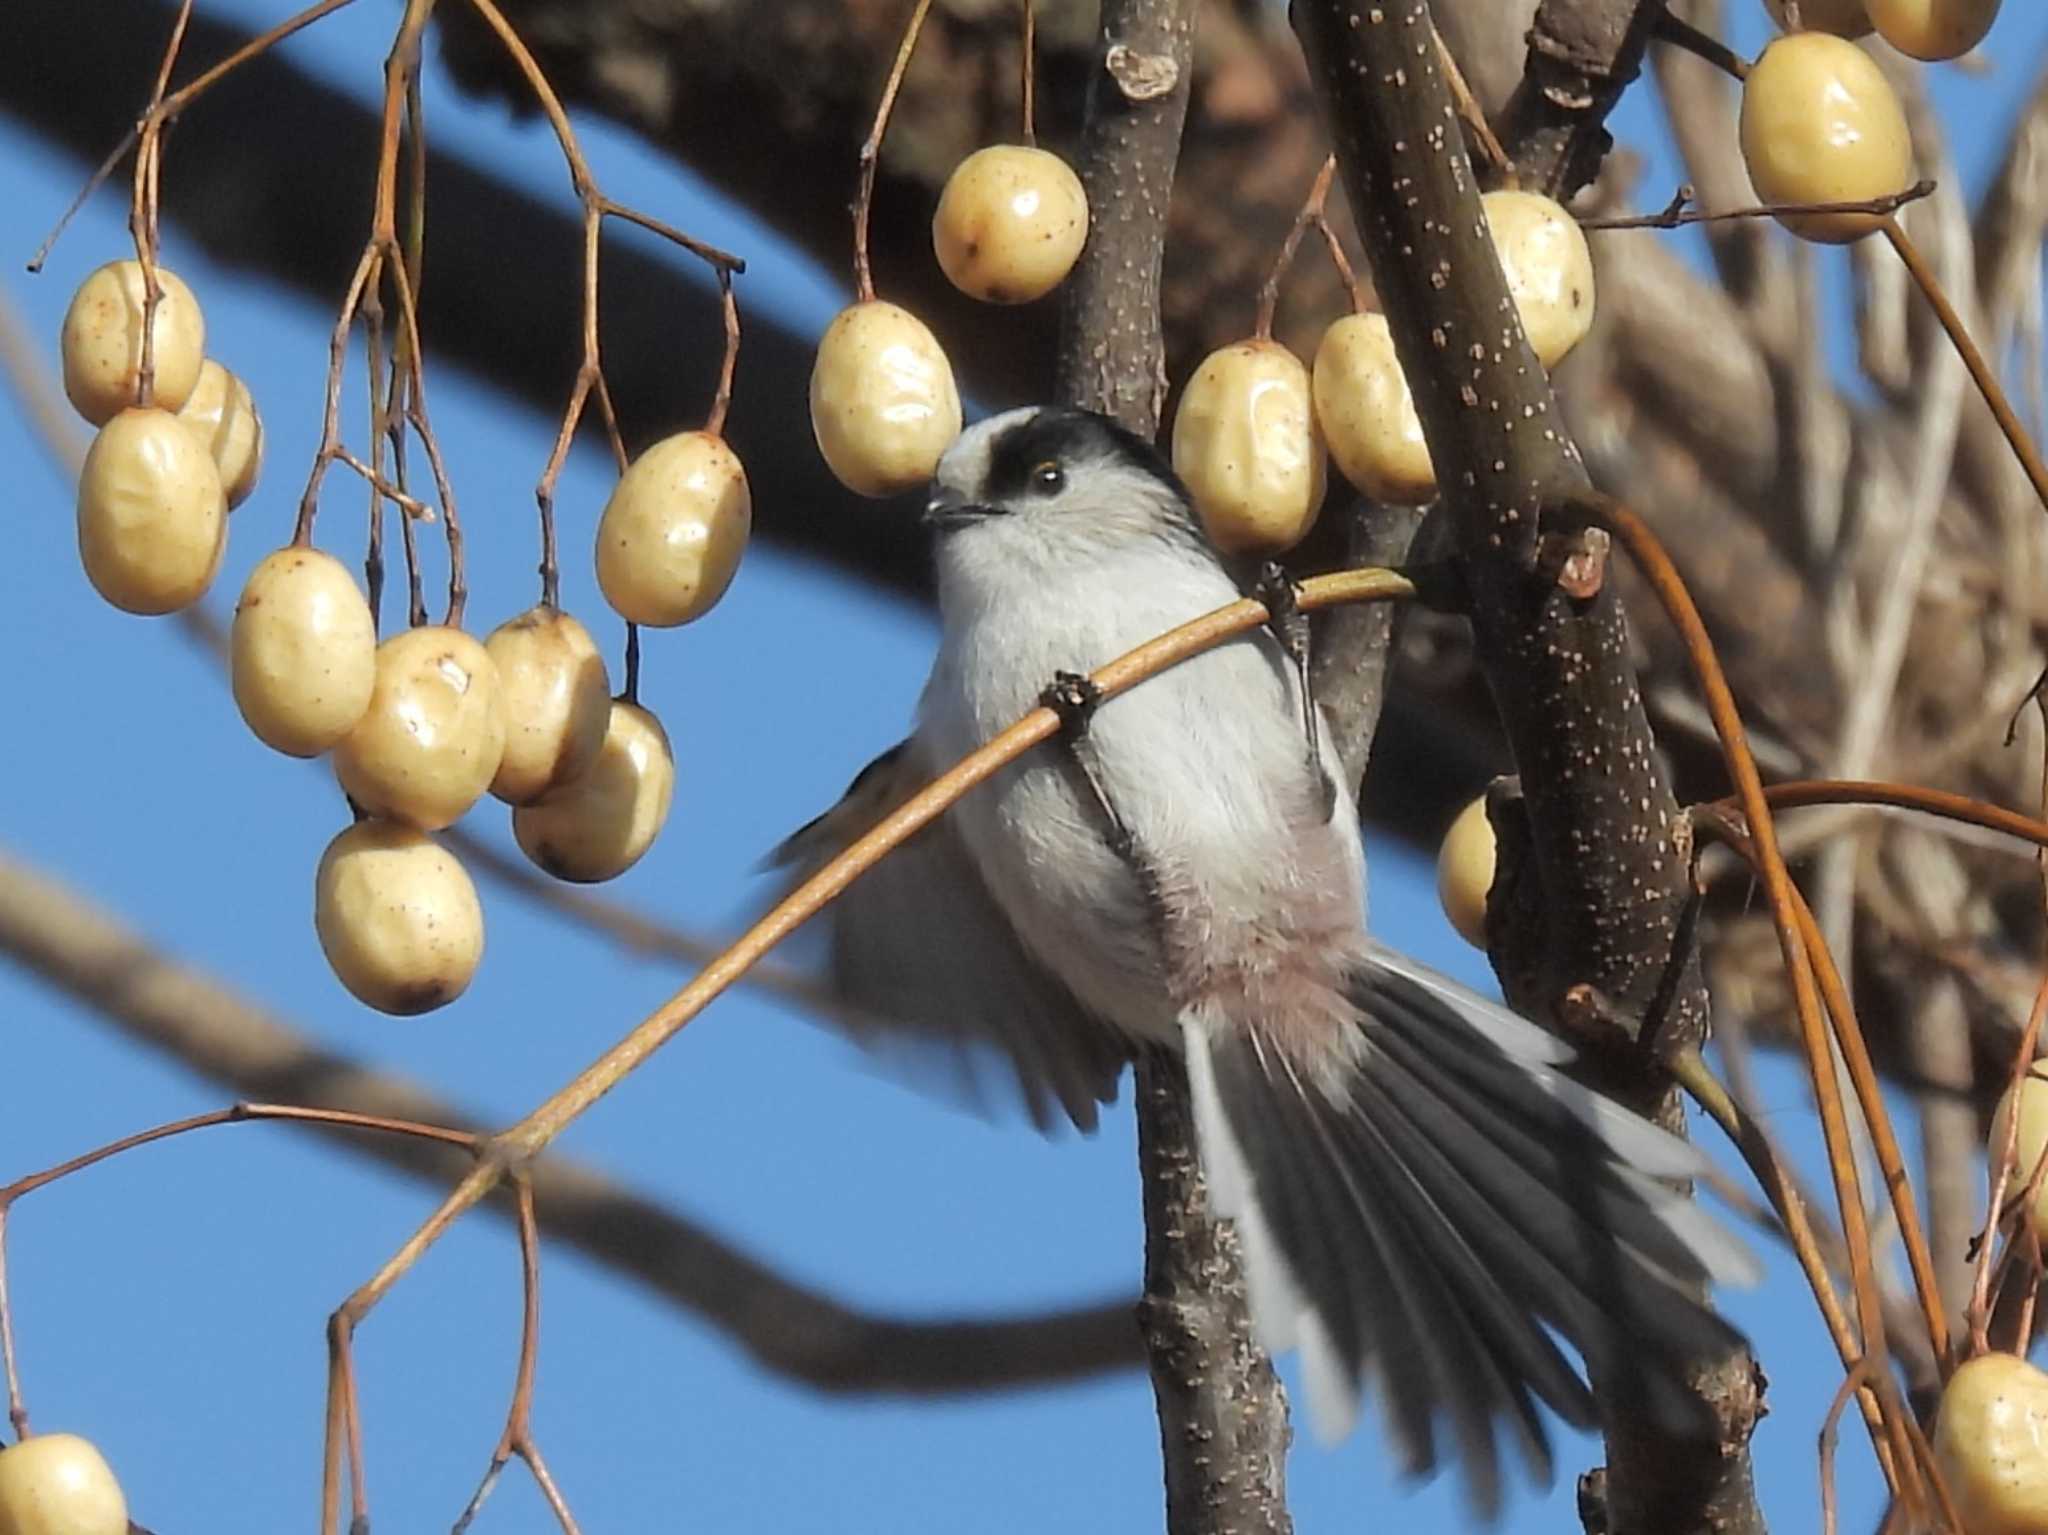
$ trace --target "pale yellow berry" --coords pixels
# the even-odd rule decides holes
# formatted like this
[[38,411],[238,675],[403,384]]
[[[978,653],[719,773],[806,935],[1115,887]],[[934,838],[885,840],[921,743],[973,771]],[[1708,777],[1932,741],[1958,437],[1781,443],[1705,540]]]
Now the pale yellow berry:
[[496,667],[482,644],[461,630],[430,625],[396,634],[378,647],[375,683],[368,708],[353,730],[335,747],[334,764],[341,786],[363,811],[431,831],[452,824],[484,794],[496,775],[503,754],[505,733]]
[[209,358],[204,364],[196,386],[176,415],[200,437],[217,465],[230,511],[241,504],[254,489],[262,466],[264,441],[262,424],[250,392],[240,378]]
[[1595,313],[1595,280],[1589,247],[1578,222],[1553,199],[1533,192],[1498,190],[1484,194],[1483,202],[1493,240],[1528,342],[1546,368],[1555,367],[1589,332]]
[[490,792],[510,804],[522,805],[585,776],[600,754],[612,705],[604,660],[586,628],[571,616],[544,603],[500,625],[489,637],[485,646],[497,669],[506,747]]
[[1089,220],[1087,199],[1079,178],[1061,157],[1034,147],[1002,145],[986,147],[965,158],[948,179],[933,219],[933,242],[940,266],[954,286],[972,297],[999,304],[1021,304],[1044,296],[1066,278],[1086,242]]
[[1277,553],[1293,546],[1307,534],[1319,514],[1325,490],[1325,447],[1312,402],[1309,372],[1292,352],[1277,342],[1256,338],[1213,351],[1198,367],[1180,399],[1171,440],[1172,465],[1186,484],[1212,542],[1226,552]]
[[669,816],[676,771],[668,739],[656,716],[643,708],[620,699],[613,702],[602,751],[591,771],[537,803],[518,807],[512,818],[518,845],[536,865],[559,879],[584,883],[606,881],[626,871],[647,851]]
[[167,410],[134,407],[112,417],[95,437],[81,469],[77,508],[77,529],[81,559],[94,588],[112,605],[135,614],[163,614],[186,607],[204,594],[217,574],[225,546],[226,504],[217,468],[203,445]]
[[723,596],[739,565],[751,528],[751,497],[743,465],[726,441],[711,432],[691,431],[664,438],[643,452],[622,475],[602,513],[595,543],[597,580],[610,606],[631,622],[665,628],[702,617]]
[[1939,61],[1957,58],[1979,44],[1987,35],[1998,15],[2001,0],[1864,0],[1869,18],[1880,35],[1896,49],[1920,60]]
[[925,484],[962,426],[962,409],[950,364],[935,337],[913,314],[887,302],[869,301],[842,310],[822,336],[810,381],[810,410],[814,433],[823,457],[839,481],[860,495],[881,498]]
[[237,603],[231,633],[231,678],[234,697],[246,723],[262,742],[290,756],[314,757],[332,748],[355,728],[370,704],[377,670],[377,646],[371,609],[349,572],[338,560],[314,548],[290,546],[271,553],[254,569]]
[[[66,395],[84,419],[99,426],[136,402],[142,349],[145,284],[140,262],[130,259],[108,263],[90,274],[75,293],[63,321],[59,344]],[[153,317],[153,405],[175,412],[196,387],[204,358],[204,321],[199,305],[187,285],[160,264],[156,269],[161,296]]]
[[1442,908],[1455,930],[1476,948],[1486,949],[1486,905],[1496,872],[1497,847],[1495,834],[1487,813],[1485,796],[1473,800],[1455,819],[1440,845],[1438,864],[1438,891]]
[[[1909,186],[1913,167],[1911,137],[1899,100],[1876,63],[1860,47],[1830,33],[1807,31],[1779,37],[1765,49],[1743,85],[1739,141],[1755,194],[1768,205],[1863,202],[1894,195]],[[1822,243],[1846,243],[1871,232],[1881,220],[1876,215],[1857,213],[1784,213],[1778,220],[1800,237]]]
[[[1863,0],[1797,0],[1799,29],[1823,31],[1847,38],[1856,38],[1867,34],[1872,28]],[[1788,28],[1793,24],[1788,12],[1788,0],[1765,0],[1767,9],[1781,28]]]
[[1331,455],[1346,478],[1363,494],[1376,501],[1398,505],[1422,505],[1436,498],[1436,480],[1413,396],[1401,369],[1385,315],[1378,312],[1344,316],[1329,326],[1317,350],[1313,373],[1314,405]]
[[373,818],[356,823],[335,837],[323,854],[316,875],[315,923],[321,946],[337,978],[359,1001],[388,1014],[407,1016],[431,1011],[459,997],[471,981],[483,952],[483,917],[474,885],[459,860],[418,829]]
[[1986,1353],[1958,1367],[1942,1393],[1933,1438],[1934,1455],[1962,1526],[1970,1535],[2041,1535],[2048,1530],[2048,1375],[2023,1359],[2004,1353]]
[[129,1522],[125,1497],[110,1467],[96,1447],[84,1438],[66,1433],[33,1434],[0,1452],[0,1535],[128,1535]]

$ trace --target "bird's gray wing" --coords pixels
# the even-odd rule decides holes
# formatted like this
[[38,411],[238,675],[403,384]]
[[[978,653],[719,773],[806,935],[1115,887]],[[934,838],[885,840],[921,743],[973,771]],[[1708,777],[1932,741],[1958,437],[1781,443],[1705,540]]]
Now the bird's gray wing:
[[[990,1054],[1006,1063],[1024,1107],[1040,1130],[1052,1129],[1061,1114],[1084,1132],[1096,1127],[1098,1105],[1112,1101],[1130,1048],[1115,1029],[1090,1015],[1059,980],[1027,954],[981,878],[949,816],[942,816],[855,881],[818,919],[829,928],[828,978],[837,1006],[828,1017],[864,1045],[900,1060],[907,1045],[914,1076],[936,1058],[954,1068],[954,1086],[976,1101]],[[787,839],[769,857],[770,864],[787,870],[792,887],[865,833],[935,775],[908,740],[864,768],[839,804]]]

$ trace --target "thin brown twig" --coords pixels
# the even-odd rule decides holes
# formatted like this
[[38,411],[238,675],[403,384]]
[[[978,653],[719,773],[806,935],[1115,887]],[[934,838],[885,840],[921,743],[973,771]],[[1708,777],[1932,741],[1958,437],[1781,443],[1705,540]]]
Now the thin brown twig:
[[27,1195],[126,1152],[167,1139],[219,1125],[267,1122],[290,1122],[375,1131],[452,1144],[477,1153],[484,1146],[481,1136],[434,1125],[361,1112],[243,1101],[224,1109],[191,1116],[127,1135],[0,1187],[0,1375],[4,1375],[10,1422],[18,1439],[27,1435],[29,1416],[21,1389],[11,1307],[6,1282],[6,1220],[16,1202]]
[[1331,261],[1345,290],[1353,313],[1362,313],[1366,307],[1361,286],[1340,237],[1328,218],[1324,217],[1317,220],[1319,230],[1324,240]]
[[[1712,718],[1718,740],[1759,857],[1760,877],[1787,973],[1823,1131],[1851,1273],[1863,1354],[1882,1363],[1886,1356],[1882,1301],[1872,1263],[1867,1219],[1843,1101],[1835,1075],[1812,960],[1798,922],[1795,892],[1778,843],[1771,813],[1733,694],[1694,601],[1653,531],[1625,503],[1589,489],[1574,495],[1572,511],[1605,529],[1625,546],[1679,633]],[[1914,1475],[1903,1436],[1886,1414],[1901,1493]],[[1929,1317],[1930,1335],[1942,1324],[1938,1317]]]
[[4,1375],[8,1401],[8,1416],[16,1441],[26,1437],[29,1430],[29,1415],[19,1387],[19,1369],[7,1280],[6,1247],[6,1223],[9,1209],[0,1205],[0,1375]]
[[[227,74],[262,54],[296,32],[352,2],[348,0],[322,0],[255,37],[171,95],[158,99],[149,113],[128,130],[91,175],[26,265],[28,273],[40,272],[52,248],[86,202],[115,171],[151,120],[167,123]],[[167,81],[170,59],[168,54],[160,73]],[[181,39],[184,28],[180,23],[176,34]]]
[[731,403],[741,340],[740,319],[731,274],[722,268],[718,274],[725,345],[711,409],[707,417],[704,430],[715,435],[722,433]]
[[337,445],[331,457],[360,476],[376,495],[397,505],[413,520],[430,523],[437,520],[433,508],[417,499],[345,447]]
[[[1763,797],[1776,810],[1832,805],[1892,807],[1973,825],[2048,849],[2048,820],[2031,818],[1984,801],[1937,789],[1900,782],[1873,780],[1797,780],[1766,786]],[[1738,808],[1733,796],[1716,803],[1730,812]]]
[[[449,554],[448,595],[445,623],[451,627],[461,626],[467,595],[464,537],[454,497],[454,489],[428,415],[425,392],[424,351],[418,320],[417,296],[403,255],[387,265],[386,271],[398,298],[399,329],[407,365],[404,418],[423,448],[434,483]],[[414,0],[430,10],[435,0]],[[412,68],[417,68],[418,52],[416,41]]]
[[1751,67],[1748,61],[1717,38],[1692,25],[1679,16],[1661,8],[1655,14],[1654,34],[1657,40],[1695,55],[1740,82],[1746,80]]
[[1337,167],[1336,157],[1333,152],[1323,162],[1260,290],[1254,330],[1254,337],[1262,341],[1271,339],[1281,282],[1294,259],[1302,239],[1309,228],[1324,222],[1324,209]]
[[853,206],[854,260],[856,295],[859,302],[872,302],[876,295],[870,267],[868,233],[880,148],[887,124],[932,0],[917,0],[893,62],[868,135],[860,148],[858,188]]
[[[1846,1370],[1854,1370],[1862,1361],[1856,1332],[1836,1290],[1798,1183],[1764,1127],[1737,1103],[1695,1047],[1678,1053],[1668,1064],[1674,1078],[1724,1132],[1752,1171],[1783,1226],[1785,1237],[1813,1294],[1832,1342]],[[1882,1407],[1873,1391],[1859,1390],[1859,1404],[1885,1477],[1896,1484],[1891,1445],[1884,1436]]]
[[1513,160],[1496,137],[1476,96],[1470,88],[1452,51],[1432,21],[1431,30],[1440,68],[1458,115],[1471,135],[1480,155],[1497,179],[1497,185],[1512,188],[1518,185],[1518,172]]
[[1871,1360],[1862,1357],[1847,1372],[1835,1391],[1818,1436],[1819,1469],[1822,1535],[1836,1535],[1838,1528],[1834,1466],[1840,1416],[1851,1398],[1865,1388],[1871,1373]]
[[[369,465],[375,478],[367,484],[367,523],[364,560],[366,594],[373,621],[373,634],[381,633],[384,572],[384,500],[379,483],[385,480],[385,451],[392,438],[389,427],[390,394],[399,386],[395,361],[388,363],[383,353],[384,337],[380,305],[376,315],[366,326],[365,348],[366,356],[365,382],[371,427]],[[294,529],[294,543],[310,542],[310,523],[304,518],[302,502],[300,525]],[[402,441],[392,445],[394,453],[402,454]]]
[[1035,147],[1035,0],[1021,0],[1021,49],[1020,82],[1022,141],[1026,147]]
[[1770,203],[1720,211],[1709,211],[1688,207],[1694,194],[1690,183],[1682,184],[1665,208],[1654,214],[1581,220],[1582,229],[1607,231],[1648,229],[1669,230],[1692,224],[1768,218],[1790,215],[1846,213],[1886,216],[1933,193],[1938,183],[1924,179],[1903,191],[1878,198],[1847,202],[1795,203]]
[[2007,1091],[2016,1107],[2010,1116],[2002,1144],[1990,1159],[1986,1227],[1978,1242],[1971,1296],[1965,1315],[1971,1357],[1990,1350],[1988,1333],[1991,1309],[1992,1252],[2015,1160],[2018,1117],[2016,1110],[2019,1086],[2031,1068],[2044,1018],[2048,1013],[2048,971],[2044,971],[2014,1056]]
[[[1882,1099],[1882,1091],[1845,983],[1805,895],[1793,885],[1791,893],[1798,930],[1812,962],[1822,1001],[1841,1047],[1843,1060],[1871,1135],[1872,1149],[1890,1196],[1938,1371],[1945,1380],[1951,1368],[1947,1317],[1905,1163]],[[1754,838],[1741,837],[1719,816],[1698,821],[1762,873]]]
[[641,667],[641,648],[639,624],[627,619],[625,626],[622,688],[619,697],[626,703],[637,704],[639,700],[639,690]]
[[[705,262],[715,270],[741,276],[748,269],[745,259],[699,239],[633,207],[614,201],[596,190],[594,178],[589,183],[600,211],[605,215],[636,225],[682,248]],[[563,132],[567,123],[566,115],[563,119]],[[571,135],[569,144],[575,143]]]
[[505,1425],[478,1488],[453,1527],[452,1535],[465,1535],[511,1458],[517,1455],[534,1476],[565,1535],[578,1535],[578,1528],[540,1454],[531,1432],[531,1405],[539,1342],[539,1240],[530,1178],[523,1171],[512,1174],[522,1269],[522,1327],[514,1390]]
[[154,403],[155,349],[154,322],[164,294],[157,267],[159,243],[158,208],[163,118],[157,115],[189,25],[193,0],[181,0],[153,85],[151,97],[140,132],[136,166],[132,182],[129,226],[143,280],[140,351],[135,387],[135,404],[146,409]]
[[2048,468],[2013,409],[2001,384],[1950,301],[1941,284],[1895,216],[1887,217],[1880,228],[1929,304],[1969,374],[2045,510],[2048,510]]
[[[1060,721],[1050,708],[1038,707],[962,760],[871,829],[776,905],[726,951],[588,1068],[515,1125],[491,1139],[489,1151],[402,1246],[337,1308],[329,1320],[329,1396],[323,1474],[322,1535],[338,1535],[342,1440],[354,1429],[351,1336],[386,1294],[453,1225],[511,1173],[525,1167],[565,1129],[670,1039],[788,935],[836,898],[847,886],[968,792],[1056,732]],[[1098,669],[1092,679],[1105,699],[1117,697],[1151,676],[1269,620],[1265,604],[1246,598],[1171,630]],[[1300,586],[1297,599],[1304,612],[1349,602],[1403,600],[1413,595],[1414,585],[1397,572],[1373,569],[1312,578]],[[359,1496],[357,1517],[367,1515]]]
[[582,209],[584,243],[581,357],[569,400],[535,493],[540,522],[542,604],[559,607],[559,557],[555,513],[555,492],[568,452],[592,394],[596,393],[619,472],[626,470],[628,459],[603,374],[598,325],[602,220],[607,216],[617,217],[671,241],[711,265],[718,283],[726,330],[726,348],[707,430],[721,431],[729,405],[739,342],[739,326],[732,277],[745,270],[745,261],[603,194],[588,164],[567,113],[545,72],[493,0],[468,0],[474,10],[497,37],[534,92],[554,132]]
[[0,1188],[0,1208],[9,1207],[28,1194],[126,1152],[190,1132],[219,1125],[277,1121],[328,1125],[405,1135],[460,1146],[473,1151],[482,1150],[481,1138],[469,1132],[353,1111],[256,1102],[241,1102],[222,1109],[180,1119],[125,1136],[32,1174],[25,1175]]
[[320,489],[340,441],[341,392],[351,330],[365,293],[377,277],[383,254],[374,242],[363,250],[344,296],[339,315],[329,337],[329,359],[323,409],[322,436],[299,507],[292,543],[301,547],[311,543]]

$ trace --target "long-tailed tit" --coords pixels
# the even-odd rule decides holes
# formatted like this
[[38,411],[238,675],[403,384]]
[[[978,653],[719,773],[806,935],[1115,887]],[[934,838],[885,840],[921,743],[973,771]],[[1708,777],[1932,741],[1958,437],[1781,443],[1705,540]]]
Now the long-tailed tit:
[[1354,799],[1283,646],[1264,629],[1227,643],[1095,707],[1081,674],[1241,593],[1201,531],[1184,489],[1153,447],[1099,415],[1053,407],[1013,410],[966,430],[939,463],[930,498],[943,635],[912,736],[863,772],[840,805],[788,840],[778,859],[808,872],[927,780],[1044,700],[1065,703],[1069,731],[1018,760],[854,884],[830,910],[833,984],[851,1014],[886,1032],[1000,1050],[1042,1125],[1059,1111],[1088,1129],[1141,1041],[1185,1053],[1201,1151],[1216,1205],[1241,1231],[1256,1321],[1271,1347],[1299,1346],[1314,1419],[1326,1434],[1345,1431],[1370,1381],[1406,1468],[1431,1470],[1447,1433],[1483,1510],[1500,1500],[1496,1431],[1505,1430],[1539,1481],[1552,1473],[1540,1401],[1577,1426],[1594,1421],[1593,1399],[1562,1338],[1597,1372],[1639,1384],[1647,1409],[1684,1421],[1683,1371],[1737,1346],[1738,1335],[1694,1297],[1703,1284],[1754,1281],[1749,1252],[1667,1183],[1703,1166],[1692,1148],[1564,1075],[1572,1050],[1525,1019],[1367,937],[1363,859]]

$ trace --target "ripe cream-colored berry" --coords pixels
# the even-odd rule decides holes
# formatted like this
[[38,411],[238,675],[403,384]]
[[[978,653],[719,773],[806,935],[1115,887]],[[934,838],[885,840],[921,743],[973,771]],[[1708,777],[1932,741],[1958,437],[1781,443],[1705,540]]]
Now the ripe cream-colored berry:
[[231,635],[231,678],[234,697],[246,723],[264,744],[293,757],[314,757],[332,748],[355,728],[370,704],[377,671],[377,646],[371,610],[348,570],[335,558],[311,547],[290,546],[271,553],[253,571],[236,606]]
[[[1858,46],[1830,33],[1807,31],[1779,37],[1763,51],[1744,85],[1740,115],[1740,145],[1757,197],[1769,204],[1862,202],[1897,194],[1910,184],[1913,166],[1910,134],[1898,99],[1876,63]],[[1854,213],[1787,213],[1777,217],[1794,234],[1819,243],[1847,243],[1873,231],[1880,221],[1875,215]]]
[[167,410],[135,407],[113,416],[94,439],[82,467],[77,501],[77,531],[82,562],[95,589],[114,606],[136,614],[163,614],[186,607],[205,593],[218,571],[225,545],[226,505],[217,467],[201,442]]
[[1933,1439],[1935,1457],[1963,1528],[1971,1535],[2039,1535],[2048,1530],[2048,1374],[2022,1359],[2007,1353],[1987,1353],[1970,1360],[1955,1371],[1942,1393]]
[[1438,862],[1438,892],[1444,912],[1457,932],[1477,948],[1487,948],[1485,921],[1487,902],[1496,872],[1497,846],[1494,830],[1488,817],[1484,795],[1471,802],[1455,819],[1440,846]]
[[459,860],[422,832],[390,821],[373,819],[356,823],[337,836],[323,853],[316,876],[315,926],[324,952],[337,977],[358,1000],[385,1013],[406,1017],[430,1011],[458,998],[472,979],[483,952],[483,917],[474,885]]
[[[63,321],[60,342],[63,381],[67,397],[85,420],[99,426],[135,403],[141,362],[145,285],[140,262],[130,259],[108,263],[90,274],[75,293]],[[153,405],[173,412],[183,405],[197,384],[204,359],[204,321],[199,305],[188,287],[161,264],[156,268],[161,296],[153,318]]]
[[1061,157],[1034,147],[999,145],[981,149],[960,162],[945,185],[933,221],[933,241],[939,264],[954,286],[972,297],[999,304],[1019,304],[1042,297],[1066,278],[1086,242],[1089,219],[1086,196],[1079,178]]
[[1551,198],[1533,192],[1498,190],[1484,194],[1483,202],[1493,240],[1528,341],[1546,368],[1554,367],[1584,338],[1594,321],[1595,282],[1589,247],[1577,221]]
[[1344,476],[1363,494],[1376,501],[1398,505],[1423,505],[1436,498],[1436,480],[1414,400],[1396,355],[1387,320],[1381,312],[1346,315],[1330,325],[1317,349],[1313,373],[1314,406],[1330,452]]
[[0,1535],[128,1535],[129,1521],[124,1495],[108,1464],[94,1445],[78,1436],[62,1432],[31,1435],[0,1452]]
[[1997,17],[2001,0],[1865,0],[1868,18],[1888,44],[1915,58],[1932,62],[1953,59],[1969,51],[1984,39]]
[[497,669],[506,746],[490,792],[514,806],[529,803],[584,776],[595,763],[604,742],[612,704],[604,660],[585,627],[568,614],[543,604],[501,624],[489,637],[485,646]]
[[239,506],[254,489],[263,463],[263,427],[250,392],[240,378],[209,358],[203,365],[196,387],[175,414],[205,443],[219,471],[229,510]]
[[925,484],[962,426],[962,410],[950,363],[931,331],[910,312],[880,300],[850,305],[835,318],[821,339],[810,382],[810,409],[814,433],[823,457],[837,478],[852,491],[871,498],[887,496]]
[[[1860,37],[1870,32],[1872,25],[1865,7],[1865,0],[1796,0],[1799,12],[1798,25],[1800,29],[1828,32],[1846,38]],[[1767,9],[1781,28],[1789,28],[1792,24],[1787,8],[1787,0],[1765,0]]]
[[609,724],[598,761],[587,774],[536,803],[518,807],[513,814],[514,836],[535,865],[564,881],[590,883],[612,879],[632,866],[649,848],[669,815],[675,779],[674,761],[667,736],[655,715],[636,705],[618,699],[612,703]]
[[403,631],[378,646],[374,689],[364,716],[335,749],[334,764],[341,786],[365,812],[431,831],[459,819],[491,785],[503,757],[505,734],[496,666],[482,644],[457,628],[430,626]]
[[1292,352],[1277,342],[1257,338],[1216,350],[1201,363],[1183,393],[1174,424],[1171,446],[1172,465],[1188,487],[1211,540],[1223,551],[1274,553],[1292,547],[1311,529],[1319,513],[1325,490],[1325,447],[1312,403],[1309,372]]
[[736,572],[751,529],[751,496],[743,465],[723,437],[695,430],[666,437],[643,452],[622,475],[602,514],[596,540],[596,572],[601,589],[613,609],[632,622],[659,627],[677,626],[702,616],[722,597]]

